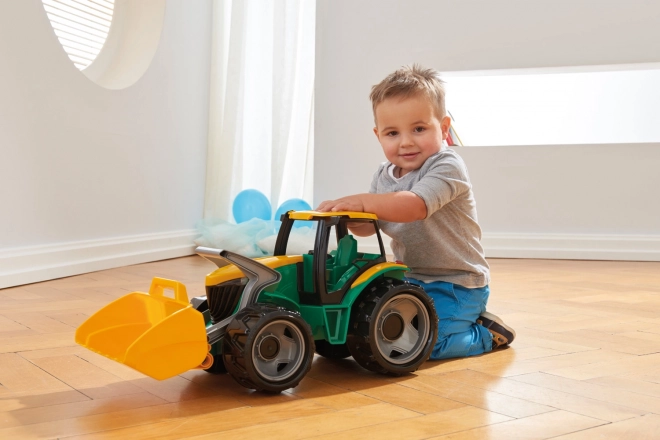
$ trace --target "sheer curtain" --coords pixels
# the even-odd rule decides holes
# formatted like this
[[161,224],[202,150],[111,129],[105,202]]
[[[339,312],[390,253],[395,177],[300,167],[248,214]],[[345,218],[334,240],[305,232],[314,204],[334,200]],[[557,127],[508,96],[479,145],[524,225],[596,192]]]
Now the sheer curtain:
[[204,219],[232,220],[231,204],[238,191],[251,188],[259,190],[269,198],[274,212],[282,202],[292,198],[302,198],[312,205],[313,139],[313,103],[316,0],[215,0],[214,5],[210,103],[210,115]]

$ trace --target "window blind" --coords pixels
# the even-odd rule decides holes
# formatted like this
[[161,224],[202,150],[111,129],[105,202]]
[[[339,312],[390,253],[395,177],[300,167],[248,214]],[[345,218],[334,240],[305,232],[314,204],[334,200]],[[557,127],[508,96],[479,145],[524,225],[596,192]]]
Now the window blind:
[[57,37],[71,60],[78,69],[83,70],[95,60],[102,48],[107,38],[113,16],[114,0],[42,0],[45,10]]

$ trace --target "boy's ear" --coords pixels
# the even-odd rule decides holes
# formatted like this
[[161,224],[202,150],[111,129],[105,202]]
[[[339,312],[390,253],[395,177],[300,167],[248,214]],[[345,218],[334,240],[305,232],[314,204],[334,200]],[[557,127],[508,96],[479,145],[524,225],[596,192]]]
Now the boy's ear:
[[444,116],[441,121],[442,140],[446,140],[447,138],[449,133],[449,129],[451,124],[451,118],[448,116]]
[[374,133],[379,140],[379,135],[377,127],[374,127],[373,130]]

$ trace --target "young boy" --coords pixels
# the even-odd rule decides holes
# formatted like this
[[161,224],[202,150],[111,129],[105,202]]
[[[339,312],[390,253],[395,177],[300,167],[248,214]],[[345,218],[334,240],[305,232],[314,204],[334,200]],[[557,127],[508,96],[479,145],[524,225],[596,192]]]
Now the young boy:
[[[516,333],[494,315],[485,311],[489,293],[489,267],[480,243],[481,231],[477,221],[476,205],[466,166],[460,156],[443,145],[449,131],[450,119],[446,114],[443,82],[436,71],[415,65],[399,69],[373,87],[370,95],[376,126],[374,130],[388,161],[380,165],[374,176],[369,193],[353,195],[321,203],[317,209],[321,211],[361,211],[374,213],[379,217],[382,230],[393,239],[391,244],[395,258],[410,267],[406,280],[423,287],[433,300],[439,317],[438,339],[430,358],[439,359],[477,355],[510,344]],[[374,234],[371,225],[355,224],[350,230],[354,235],[363,236]]]

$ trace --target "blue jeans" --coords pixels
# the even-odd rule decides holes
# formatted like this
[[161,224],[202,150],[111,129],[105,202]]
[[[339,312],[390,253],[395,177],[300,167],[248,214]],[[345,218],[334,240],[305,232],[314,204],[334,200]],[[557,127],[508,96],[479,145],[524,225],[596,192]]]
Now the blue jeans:
[[462,286],[442,281],[426,283],[414,279],[406,278],[408,282],[418,285],[424,289],[433,301],[439,318],[438,329],[438,337],[430,358],[434,360],[478,355],[492,350],[492,337],[486,328],[476,323],[477,318],[486,310],[486,305],[489,295],[489,287],[475,288],[466,288]]

